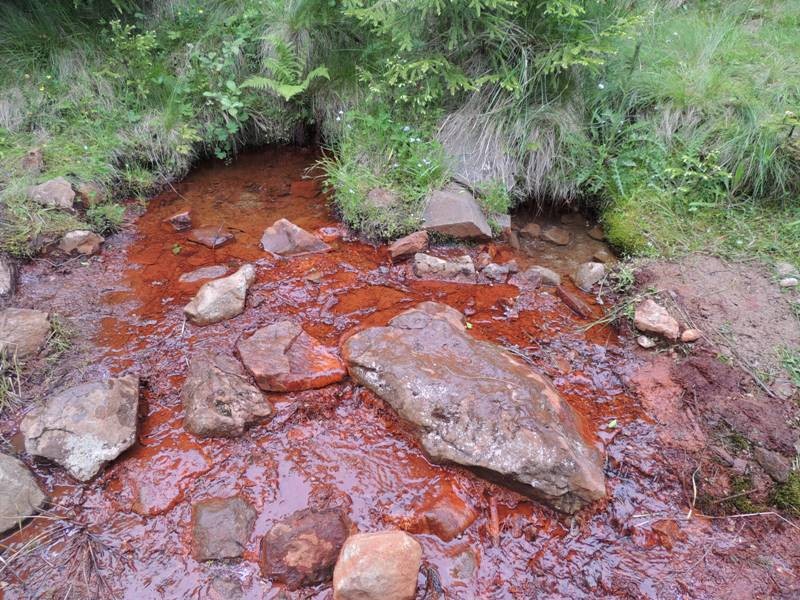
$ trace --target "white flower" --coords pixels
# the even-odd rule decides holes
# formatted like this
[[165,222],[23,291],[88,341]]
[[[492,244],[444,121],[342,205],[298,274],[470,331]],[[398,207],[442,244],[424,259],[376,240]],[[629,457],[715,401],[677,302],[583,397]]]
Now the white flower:
[[338,122],[341,121],[341,117],[339,116],[338,116],[334,119]]
[[598,88],[602,90],[603,89],[605,89],[605,85],[603,83],[599,83],[598,86]]

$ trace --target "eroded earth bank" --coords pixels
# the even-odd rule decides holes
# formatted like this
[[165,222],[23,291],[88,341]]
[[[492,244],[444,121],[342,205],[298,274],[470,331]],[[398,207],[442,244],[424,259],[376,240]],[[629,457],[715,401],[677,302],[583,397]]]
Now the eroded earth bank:
[[[5,598],[332,598],[399,598],[793,598],[800,594],[800,530],[790,514],[767,509],[733,517],[731,502],[760,492],[765,498],[781,479],[797,439],[796,389],[770,397],[739,369],[718,360],[711,339],[663,341],[655,350],[645,350],[607,325],[588,326],[612,307],[598,305],[595,274],[584,272],[586,293],[570,277],[584,261],[613,261],[592,225],[574,214],[556,220],[557,229],[519,217],[505,242],[445,244],[409,239],[406,257],[360,241],[338,223],[316,181],[303,177],[314,156],[307,151],[279,148],[245,155],[231,166],[209,163],[157,198],[93,256],[53,254],[22,267],[12,307],[45,311],[59,328],[71,329],[72,346],[54,360],[32,348],[25,394],[35,401],[6,409],[0,421],[3,449],[18,484],[31,476],[26,498],[41,514],[5,536],[0,595]],[[647,285],[665,289],[670,283],[651,271]],[[31,319],[32,336],[44,325]],[[752,490],[735,487],[745,478]]]

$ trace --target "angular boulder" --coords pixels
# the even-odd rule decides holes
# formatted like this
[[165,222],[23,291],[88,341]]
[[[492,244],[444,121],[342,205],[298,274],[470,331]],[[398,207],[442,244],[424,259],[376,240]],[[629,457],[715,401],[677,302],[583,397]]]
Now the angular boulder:
[[182,400],[185,412],[184,425],[187,430],[196,435],[204,437],[234,437],[242,435],[247,424],[257,419],[270,416],[273,411],[271,404],[265,399],[259,389],[251,384],[240,363],[234,358],[225,355],[203,351],[193,356],[189,365],[189,371],[181,392]]
[[229,270],[227,266],[221,265],[214,265],[210,266],[202,267],[188,273],[182,274],[179,278],[179,283],[195,283],[195,282],[207,279],[215,279],[224,276]]
[[240,496],[227,498],[214,498],[202,500],[192,506],[192,522],[193,556],[197,561],[231,559],[241,557],[251,536],[257,515],[253,506]]
[[414,256],[413,263],[413,271],[416,277],[423,278],[465,280],[474,281],[476,273],[474,264],[470,255],[464,255],[451,260],[444,259],[422,253],[418,253]]
[[249,338],[240,340],[237,345],[237,350],[246,368],[253,376],[258,386],[263,390],[285,392],[320,388],[342,380],[346,374],[345,366],[337,354],[304,331],[301,326],[288,320],[284,320],[259,329]]
[[330,251],[330,246],[307,231],[285,219],[280,219],[265,230],[261,240],[261,245],[264,250],[276,256],[286,257]]
[[48,317],[48,313],[32,309],[8,308],[0,312],[0,354],[10,357],[14,355],[21,360],[38,352],[45,343],[50,331],[50,323]]
[[[220,226],[212,226],[193,229],[188,236],[190,240],[213,249],[217,248],[233,240],[235,236],[232,232]],[[172,227],[175,227],[174,222]]]
[[442,190],[434,191],[428,198],[423,217],[423,229],[457,238],[481,240],[492,238],[492,231],[478,203],[469,191],[456,185],[451,185]]
[[605,267],[602,263],[596,262],[587,262],[581,264],[577,269],[573,277],[574,282],[578,288],[586,292],[590,292],[593,286],[605,277]]
[[0,533],[16,527],[26,519],[36,514],[46,501],[46,497],[40,488],[35,478],[24,464],[14,457],[4,454],[0,454]]
[[677,321],[670,315],[666,309],[658,304],[650,298],[647,298],[636,307],[634,315],[634,324],[637,329],[644,332],[654,333],[673,341],[678,339],[680,329]]
[[269,579],[286,585],[287,589],[292,590],[329,581],[341,549],[350,532],[350,522],[343,508],[330,508],[318,511],[306,509],[296,512],[275,524],[269,532],[262,538],[260,550],[260,563],[262,576]]
[[236,316],[242,313],[244,309],[247,291],[255,279],[255,268],[249,264],[245,264],[232,275],[205,283],[198,291],[194,298],[184,307],[184,312],[190,321],[197,325],[206,325],[216,323]]
[[70,182],[63,177],[59,177],[30,188],[28,194],[30,199],[35,202],[44,206],[61,209],[72,209],[75,198],[75,193]]
[[20,430],[24,436],[26,452],[49,459],[65,468],[78,481],[88,481],[98,473],[103,465],[117,457],[135,442],[136,436],[139,393],[139,379],[135,376],[126,376],[102,382],[93,382],[72,387],[50,397],[42,404],[36,407],[25,416],[20,425]]
[[422,563],[422,546],[410,535],[401,531],[386,531],[380,532],[355,534],[346,540],[334,570],[333,580],[334,600],[413,600],[416,594],[418,573]]
[[63,252],[67,254],[93,255],[98,253],[102,244],[105,242],[104,238],[93,232],[88,230],[77,230],[66,233],[59,242],[59,249]]
[[432,302],[425,302],[395,317],[388,326],[371,328],[354,334],[343,344],[343,354],[352,377],[386,401],[416,432],[422,447],[434,462],[452,462],[476,469],[478,473],[502,480],[529,496],[539,499],[564,512],[572,513],[605,495],[602,454],[584,437],[585,426],[580,418],[560,396],[549,380],[509,353],[491,343],[474,339],[467,333],[463,315],[449,306]]
[[388,251],[392,260],[396,260],[408,257],[420,252],[428,248],[429,240],[429,234],[425,231],[418,231],[396,240],[389,246]]

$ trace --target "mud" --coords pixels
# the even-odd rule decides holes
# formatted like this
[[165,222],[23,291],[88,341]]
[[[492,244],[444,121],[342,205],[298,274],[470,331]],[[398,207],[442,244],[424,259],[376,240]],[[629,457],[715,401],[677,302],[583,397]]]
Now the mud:
[[[675,405],[665,410],[637,374],[650,366],[609,328],[578,329],[585,324],[549,287],[522,291],[511,285],[474,285],[414,280],[405,265],[392,265],[385,249],[355,240],[337,221],[316,183],[302,178],[314,155],[281,147],[246,155],[231,166],[206,163],[171,191],[154,198],[145,212],[107,242],[101,256],[58,266],[42,259],[23,268],[17,305],[49,309],[67,318],[76,332],[76,347],[45,375],[31,382],[30,395],[92,379],[134,372],[144,378],[138,442],[90,483],[78,485],[55,466],[23,457],[53,498],[55,519],[39,517],[1,543],[13,550],[43,534],[39,544],[3,570],[2,598],[124,598],[133,600],[219,597],[219,589],[240,590],[242,598],[332,598],[329,583],[291,593],[261,577],[258,566],[259,540],[276,522],[312,505],[346,505],[352,523],[363,532],[398,526],[412,527],[425,552],[417,591],[443,589],[445,598],[790,598],[799,595],[800,547],[796,527],[774,517],[705,518],[695,508],[681,453],[714,430],[702,411],[686,410],[682,384],[667,364],[656,390]],[[338,346],[342,337],[368,325],[385,325],[391,317],[425,299],[445,302],[467,314],[473,336],[505,345],[551,377],[563,397],[584,417],[607,456],[608,500],[568,520],[515,493],[460,468],[430,464],[387,405],[348,380],[319,390],[267,395],[277,410],[273,419],[255,424],[239,439],[198,439],[183,430],[180,390],[193,349],[208,349],[233,354],[239,337],[288,317],[326,345]],[[214,564],[198,563],[191,555],[191,504],[203,499],[236,495],[253,504],[258,516],[242,560]],[[202,329],[184,322],[182,308],[203,282],[179,283],[180,275],[210,265],[236,266],[253,261],[258,271],[243,315]],[[333,251],[284,260],[271,257],[258,247],[263,230],[281,217],[322,236]],[[451,494],[477,514],[462,534],[446,542],[421,525],[424,508]],[[162,220],[190,207],[195,227],[224,227],[234,232],[235,240],[214,249],[190,242],[187,232],[176,232]],[[11,441],[23,411],[5,413],[0,420],[0,435]],[[520,253],[500,242],[489,248],[494,255],[527,263]],[[595,300],[567,284],[568,290],[592,306]],[[564,267],[572,257],[535,262]],[[440,256],[464,252],[463,248],[433,249]],[[473,257],[486,247],[470,246]],[[686,433],[686,419],[698,429]]]

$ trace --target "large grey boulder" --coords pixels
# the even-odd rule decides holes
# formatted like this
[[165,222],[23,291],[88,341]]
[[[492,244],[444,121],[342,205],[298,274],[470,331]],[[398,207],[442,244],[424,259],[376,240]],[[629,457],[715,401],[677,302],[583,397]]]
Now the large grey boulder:
[[34,515],[47,500],[34,477],[23,463],[14,457],[4,454],[0,454],[0,534],[19,525],[23,520]]
[[253,265],[247,264],[229,276],[211,281],[203,285],[198,291],[196,295],[184,308],[184,312],[191,322],[197,325],[206,325],[216,323],[243,313],[247,291],[255,279],[255,269]]
[[135,442],[139,393],[139,379],[135,376],[127,376],[106,381],[88,383],[69,388],[48,398],[44,403],[36,407],[25,416],[20,425],[20,430],[24,436],[26,451],[30,454],[46,458],[62,466],[75,478],[81,481],[87,481],[94,477],[106,463],[116,458]]
[[28,193],[30,200],[47,207],[63,209],[72,209],[75,198],[75,193],[70,182],[63,177],[59,177],[36,186],[29,189]]
[[260,390],[250,383],[241,364],[232,357],[205,351],[199,353],[192,357],[189,367],[189,371],[181,393],[185,413],[184,424],[187,430],[199,436],[235,437],[242,434],[247,424],[259,418],[271,416],[273,410],[271,404],[264,398]]
[[429,195],[423,217],[423,229],[462,239],[488,239],[492,237],[491,229],[476,200],[469,191],[456,185],[451,185],[444,189],[435,191]]
[[48,313],[32,309],[8,308],[0,312],[0,353],[10,357],[14,355],[19,359],[24,359],[38,352],[45,343],[50,331],[50,323],[48,319]]
[[503,479],[522,492],[546,502],[561,511],[572,513],[605,495],[602,454],[581,433],[586,430],[579,417],[561,397],[548,379],[496,345],[474,339],[467,333],[463,315],[451,307],[439,303],[425,302],[391,320],[388,326],[371,328],[355,334],[343,344],[343,354],[352,377],[386,401],[415,429],[423,448],[435,462],[452,462],[474,468],[481,474]]

